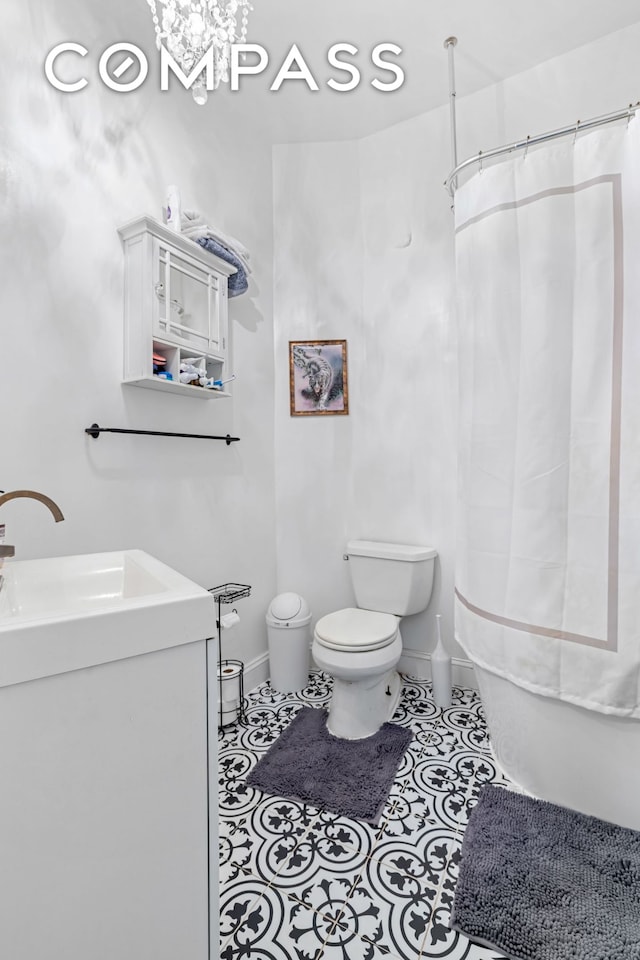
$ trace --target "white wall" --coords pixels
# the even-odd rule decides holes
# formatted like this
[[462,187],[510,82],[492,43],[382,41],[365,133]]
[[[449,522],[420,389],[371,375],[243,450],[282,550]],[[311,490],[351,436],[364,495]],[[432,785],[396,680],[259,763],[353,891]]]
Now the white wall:
[[[349,536],[433,544],[439,551],[437,576],[430,610],[407,621],[403,630],[406,648],[425,652],[434,646],[434,613],[443,613],[443,635],[454,653],[462,655],[453,638],[453,605],[456,475],[456,337],[453,299],[452,218],[443,182],[451,166],[448,109],[442,108],[355,143],[284,145],[274,150],[276,413],[276,471],[279,589],[296,589],[307,596],[316,617],[353,600],[341,554]],[[621,108],[638,97],[637,52],[640,45],[640,23],[465,98],[458,90],[459,156]],[[287,340],[346,338],[349,346],[350,417],[289,418],[287,387]],[[457,56],[473,55],[472,40],[460,40]]]
[[[276,484],[278,504],[278,588],[296,590],[308,598],[316,618],[341,604],[354,603],[342,554],[348,538],[383,539],[436,545],[444,559],[439,561],[430,612],[406,620],[403,632],[406,647],[426,649],[434,615],[442,604],[442,571],[448,574],[451,589],[455,463],[450,435],[454,430],[456,389],[448,320],[449,247],[433,240],[448,230],[450,211],[444,191],[429,211],[429,181],[438,177],[437,160],[428,150],[434,120],[433,115],[358,143],[281,146],[274,151],[276,388]],[[290,417],[288,410],[288,340],[346,338],[348,342],[350,415],[346,417]],[[443,139],[445,132],[442,117],[434,117],[438,134]],[[423,227],[428,219],[434,231],[431,237]]]
[[[58,0],[46,5],[29,0],[5,10],[5,37],[19,37],[0,61],[2,87],[0,161],[0,239],[3,267],[0,325],[0,488],[37,488],[57,499],[67,519],[55,526],[42,506],[22,500],[4,506],[1,517],[22,558],[135,546],[146,549],[206,586],[231,579],[253,584],[253,596],[239,607],[243,622],[229,637],[234,652],[249,661],[265,651],[264,609],[276,590],[295,589],[307,596],[316,617],[352,599],[342,552],[347,538],[363,536],[434,543],[440,555],[431,609],[404,626],[407,646],[426,651],[433,645],[433,615],[442,611],[445,637],[452,638],[454,555],[456,346],[452,309],[452,219],[442,182],[450,166],[448,112],[445,107],[358,142],[278,146],[272,155],[214,99],[202,109],[185,97],[155,94],[151,83],[130,96],[112,94],[95,84],[73,97],[53,92],[42,78],[42,57],[54,42],[76,38],[100,52],[108,41],[126,38],[143,46],[149,40],[147,10],[136,20],[123,1],[98,8],[81,0]],[[244,240],[255,256],[250,294],[232,303],[236,382],[233,401],[195,401],[122,386],[122,261],[116,225],[142,212],[157,213],[169,182],[180,184],[184,198]],[[496,85],[458,100],[460,155],[616,108],[636,98],[640,24]],[[287,340],[346,338],[349,344],[350,417],[289,417]],[[103,425],[238,434],[242,442],[231,447],[200,441],[105,436],[94,442],[82,432],[95,419]],[[461,36],[456,56],[473,56],[473,41]],[[275,339],[272,330],[272,288],[275,281]]]
[[274,207],[277,212],[274,224],[274,289],[278,291],[275,350],[276,446],[276,485],[278,504],[277,544],[279,589],[296,591],[309,599],[315,619],[336,604],[347,604],[349,595],[342,557],[344,541],[354,533],[348,530],[349,510],[356,488],[355,470],[359,462],[360,422],[352,406],[363,393],[357,375],[362,367],[349,357],[351,415],[330,417],[289,417],[288,340],[347,338],[356,357],[359,344],[364,341],[362,236],[357,143],[328,144],[274,149]]
[[[20,558],[140,547],[207,587],[231,580],[252,584],[253,596],[238,607],[242,620],[225,651],[250,660],[265,650],[264,611],[275,590],[271,184],[271,152],[247,141],[251,131],[234,131],[218,122],[215,102],[198,108],[188,94],[163,96],[150,84],[127,96],[112,93],[96,83],[74,96],[57,93],[44,81],[41,62],[54,42],[78,38],[100,53],[109,40],[134,39],[111,7],[60,1],[47,6],[33,1],[11,5],[7,34],[19,37],[18,44],[5,44],[0,80],[4,94],[0,108],[0,254],[2,259],[0,469],[0,489],[33,488],[54,497],[66,516],[56,525],[42,505],[22,499],[5,505],[0,516]],[[205,402],[122,385],[122,252],[116,226],[145,212],[158,217],[169,183],[180,184],[184,203],[201,209],[225,229],[243,239],[255,263],[249,294],[230,303],[235,372],[234,399]],[[239,444],[179,439],[104,435],[95,442],[83,432],[94,420],[105,426],[237,435]]]

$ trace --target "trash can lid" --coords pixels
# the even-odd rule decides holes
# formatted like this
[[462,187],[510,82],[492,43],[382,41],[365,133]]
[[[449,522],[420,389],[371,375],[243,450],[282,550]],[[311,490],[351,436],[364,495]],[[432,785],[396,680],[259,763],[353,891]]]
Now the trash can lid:
[[310,616],[309,608],[307,603],[302,597],[295,593],[291,592],[279,594],[272,602],[269,609],[269,613],[274,619],[284,621],[291,621],[297,619],[304,619]]

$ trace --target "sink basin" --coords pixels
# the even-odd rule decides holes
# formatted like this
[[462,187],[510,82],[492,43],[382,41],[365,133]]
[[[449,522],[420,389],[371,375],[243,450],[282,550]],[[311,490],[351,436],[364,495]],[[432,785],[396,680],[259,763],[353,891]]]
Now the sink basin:
[[125,550],[114,552],[32,560],[7,561],[0,571],[3,579],[0,595],[0,687],[201,640],[215,634],[215,604],[209,592],[142,550]]
[[4,584],[0,594],[0,630],[5,619],[29,619],[83,612],[121,605],[126,601],[166,593],[172,586],[169,568],[157,569],[157,562],[150,565],[148,556],[140,551],[123,551],[117,553],[95,554],[36,560],[11,562],[4,567]]

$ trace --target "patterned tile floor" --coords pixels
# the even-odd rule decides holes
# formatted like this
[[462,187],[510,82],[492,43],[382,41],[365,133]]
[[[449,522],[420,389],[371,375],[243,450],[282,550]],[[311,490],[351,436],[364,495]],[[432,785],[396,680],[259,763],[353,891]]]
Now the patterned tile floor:
[[417,960],[424,957],[452,960],[503,960],[496,952],[475,945],[448,927],[464,829],[481,784],[490,781],[508,785],[492,761],[481,703],[476,691],[454,688],[452,707],[442,711],[432,702],[430,683],[405,676],[402,697],[392,721],[411,728],[415,735],[400,767],[379,827],[264,794],[245,785],[246,775],[303,705],[323,707],[330,699],[331,679],[317,671],[304,691],[297,695],[274,694],[266,682],[248,696],[247,725],[219,735],[220,825],[220,885],[221,960]]

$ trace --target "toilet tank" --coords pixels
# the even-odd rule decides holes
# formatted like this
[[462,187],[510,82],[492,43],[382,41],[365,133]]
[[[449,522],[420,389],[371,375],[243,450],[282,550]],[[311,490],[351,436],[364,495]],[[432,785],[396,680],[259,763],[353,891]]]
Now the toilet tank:
[[427,607],[431,597],[436,550],[430,547],[361,540],[348,541],[346,553],[349,559],[349,567],[357,605],[361,609],[383,612],[404,616],[420,612]]

